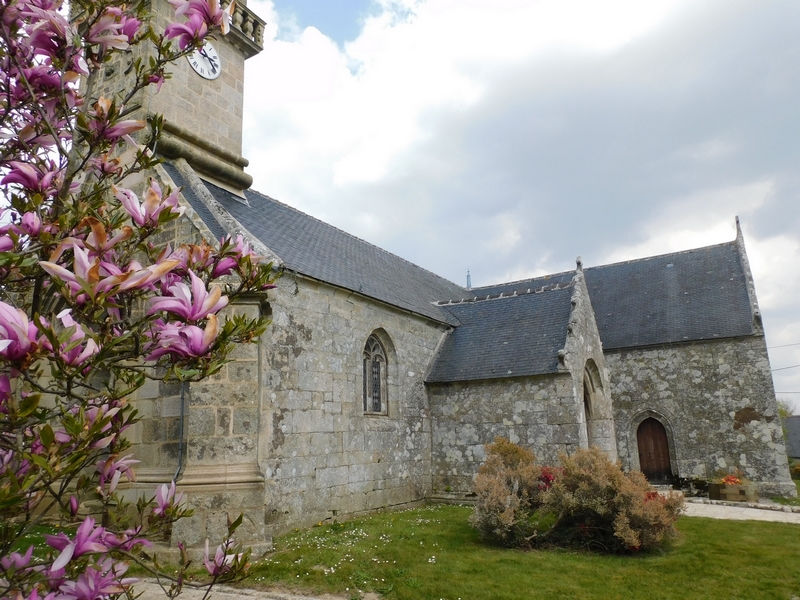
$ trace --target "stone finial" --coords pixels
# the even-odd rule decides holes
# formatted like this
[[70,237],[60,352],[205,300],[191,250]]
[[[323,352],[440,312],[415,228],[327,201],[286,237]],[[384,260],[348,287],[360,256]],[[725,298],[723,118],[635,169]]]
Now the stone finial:
[[737,240],[739,240],[743,239],[743,234],[741,228],[740,221],[738,215],[735,216],[736,236]]
[[582,271],[583,265],[581,256],[578,256],[576,259],[576,267],[578,271]]

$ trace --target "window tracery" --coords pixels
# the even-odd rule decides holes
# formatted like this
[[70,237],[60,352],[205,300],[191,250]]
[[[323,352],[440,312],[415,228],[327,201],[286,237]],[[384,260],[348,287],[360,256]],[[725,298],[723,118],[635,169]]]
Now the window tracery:
[[387,355],[379,339],[373,334],[367,340],[363,354],[363,408],[365,413],[385,414],[387,407]]

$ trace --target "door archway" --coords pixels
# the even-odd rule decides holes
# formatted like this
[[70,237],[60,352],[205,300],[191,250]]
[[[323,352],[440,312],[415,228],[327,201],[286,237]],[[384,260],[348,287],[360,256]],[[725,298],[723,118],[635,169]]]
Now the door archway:
[[670,456],[669,444],[666,430],[661,422],[654,418],[650,417],[641,422],[637,430],[637,438],[640,468],[650,483],[671,483],[673,478]]

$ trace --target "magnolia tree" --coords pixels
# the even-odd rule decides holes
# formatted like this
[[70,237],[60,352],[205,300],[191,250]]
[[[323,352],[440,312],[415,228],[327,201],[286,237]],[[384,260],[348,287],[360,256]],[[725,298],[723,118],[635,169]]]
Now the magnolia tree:
[[[162,33],[147,25],[146,2],[70,0],[68,19],[60,0],[0,0],[0,335],[0,592],[3,598],[62,598],[88,600],[130,592],[126,563],[146,560],[150,541],[186,513],[173,483],[159,487],[152,498],[128,507],[116,493],[119,482],[133,479],[133,459],[123,434],[137,419],[126,398],[153,375],[184,382],[198,379],[218,371],[234,344],[253,341],[266,327],[265,320],[218,316],[219,311],[239,296],[272,288],[272,265],[261,264],[241,238],[220,240],[219,244],[157,247],[150,241],[159,228],[180,216],[177,190],[163,189],[152,179],[137,194],[125,185],[158,163],[149,150],[159,135],[159,119],[147,123],[133,119],[132,99],[147,86],[161,86],[168,64],[198,47],[206,35],[225,32],[229,17],[214,0],[172,0],[177,20]],[[130,61],[131,84],[117,95],[93,95],[99,70],[122,53],[149,57]],[[206,551],[204,563],[214,581],[235,575],[244,563],[230,538],[214,553]],[[46,539],[46,548],[34,549],[21,542],[41,521],[59,512],[80,525]],[[131,53],[133,46],[149,44],[148,52]]]

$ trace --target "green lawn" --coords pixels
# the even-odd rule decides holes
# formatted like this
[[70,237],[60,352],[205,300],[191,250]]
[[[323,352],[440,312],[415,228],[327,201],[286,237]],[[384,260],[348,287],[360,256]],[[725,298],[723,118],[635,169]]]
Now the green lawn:
[[341,524],[325,525],[275,539],[275,551],[260,561],[254,561],[250,577],[241,584],[246,587],[280,587],[303,591],[330,592],[357,599],[366,591],[379,591],[387,599],[501,600],[573,598],[590,599],[628,598],[665,599],[790,599],[794,595],[800,596],[800,526],[775,523],[723,521],[684,517],[677,523],[682,537],[661,553],[633,556],[603,556],[571,551],[514,551],[485,545],[468,525],[469,507],[435,506],[414,510],[382,514]]

